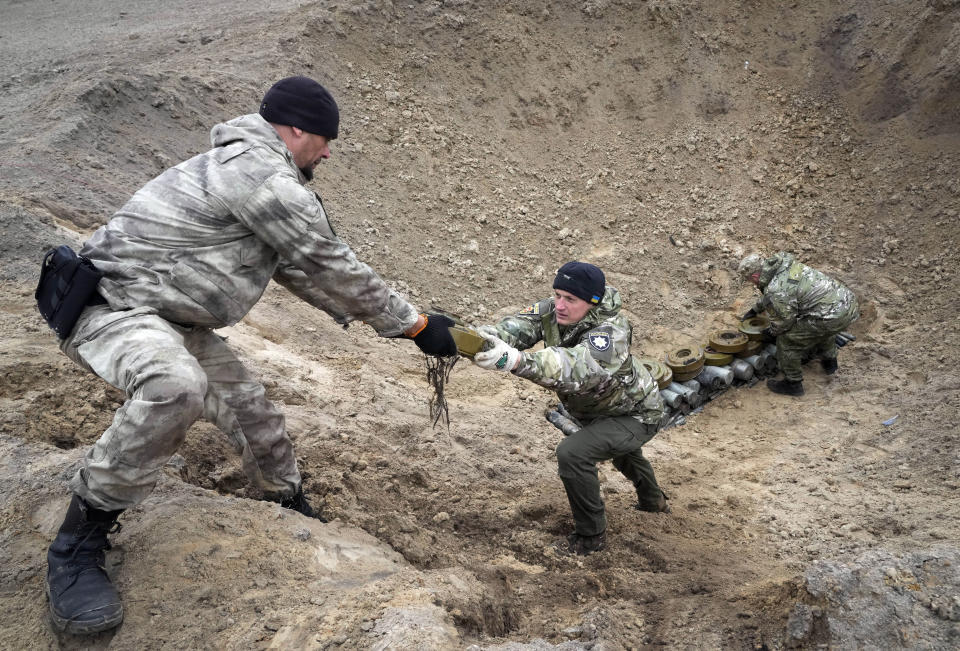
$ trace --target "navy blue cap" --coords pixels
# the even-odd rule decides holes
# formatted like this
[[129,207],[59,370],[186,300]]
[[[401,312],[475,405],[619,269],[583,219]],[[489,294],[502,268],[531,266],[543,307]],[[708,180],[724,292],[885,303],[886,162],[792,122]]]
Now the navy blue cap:
[[603,271],[594,265],[577,261],[573,261],[565,264],[559,269],[553,284],[553,288],[565,291],[593,304],[597,304],[601,301],[605,291],[605,277]]
[[331,94],[319,83],[307,77],[301,76],[293,76],[282,79],[274,84],[266,93],[261,102],[259,113],[267,122],[295,127],[312,134],[323,136],[330,140],[337,139],[339,122],[339,109]]

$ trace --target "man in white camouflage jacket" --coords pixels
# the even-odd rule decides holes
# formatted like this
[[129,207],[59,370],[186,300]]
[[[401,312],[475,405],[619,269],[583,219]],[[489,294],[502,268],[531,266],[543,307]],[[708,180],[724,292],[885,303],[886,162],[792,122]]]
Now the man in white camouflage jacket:
[[286,77],[266,92],[258,114],[244,115],[211,129],[212,149],[169,169],[145,185],[85,243],[81,252],[105,274],[94,297],[60,347],[71,359],[127,393],[112,424],[92,447],[70,485],[74,493],[64,522],[48,551],[47,589],[54,626],[69,633],[92,633],[118,626],[124,614],[120,598],[102,568],[107,539],[122,511],[141,502],[152,491],[166,462],[180,446],[190,425],[202,416],[219,426],[240,453],[245,473],[271,498],[306,515],[319,518],[304,497],[294,452],[281,412],[267,399],[264,388],[212,329],[237,324],[258,301],[271,278],[343,324],[360,319],[385,337],[411,337],[427,354],[456,355],[447,316],[422,314],[393,291],[335,235],[318,196],[305,186],[318,162],[329,157],[329,142],[338,136],[339,112],[333,97],[319,83],[305,77]]
[[[473,362],[483,368],[509,372],[555,391],[567,412],[583,426],[557,446],[558,469],[575,521],[575,532],[568,537],[565,551],[582,556],[603,550],[606,542],[606,520],[596,464],[608,460],[635,485],[640,511],[668,512],[666,497],[656,482],[654,471],[640,448],[657,433],[664,413],[664,405],[654,378],[630,353],[632,327],[622,311],[619,290],[606,286],[603,271],[588,263],[568,262],[559,269],[553,284],[554,296],[540,301],[517,315],[503,319],[496,326],[481,326],[480,333],[492,344],[488,350],[475,354]],[[543,340],[544,350],[521,353]]]

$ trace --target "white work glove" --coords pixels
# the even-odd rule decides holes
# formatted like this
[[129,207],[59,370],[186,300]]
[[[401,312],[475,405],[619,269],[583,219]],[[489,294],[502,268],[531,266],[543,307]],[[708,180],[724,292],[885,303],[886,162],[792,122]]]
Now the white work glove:
[[477,352],[473,358],[474,364],[485,369],[510,372],[517,366],[522,353],[499,338],[482,331],[477,332],[493,346],[488,350]]

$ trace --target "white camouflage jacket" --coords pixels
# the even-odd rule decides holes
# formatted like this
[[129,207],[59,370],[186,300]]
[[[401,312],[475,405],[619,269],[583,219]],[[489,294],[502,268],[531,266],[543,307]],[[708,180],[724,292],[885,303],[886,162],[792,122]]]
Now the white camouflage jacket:
[[384,336],[396,336],[416,323],[417,311],[383,282],[332,230],[318,196],[308,188],[287,147],[271,125],[256,113],[215,126],[211,132],[212,149],[169,169],[142,187],[118,212],[85,243],[81,251],[105,274],[99,289],[112,308],[119,310],[144,306],[155,307],[160,316],[177,323],[215,328],[234,324],[244,317],[260,298],[271,277],[308,303],[331,314],[340,324],[361,319]]

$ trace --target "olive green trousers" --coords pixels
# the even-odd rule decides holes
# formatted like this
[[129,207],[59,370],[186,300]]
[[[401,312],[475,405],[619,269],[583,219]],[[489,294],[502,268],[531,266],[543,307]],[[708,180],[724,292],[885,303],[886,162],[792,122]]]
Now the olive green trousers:
[[642,423],[628,416],[598,418],[588,422],[577,432],[565,438],[557,447],[558,471],[567,495],[575,523],[576,534],[589,537],[604,532],[606,528],[605,506],[601,495],[597,464],[611,459],[614,466],[634,484],[641,507],[656,507],[662,493],[656,481],[652,466],[642,453],[641,447],[657,433],[658,426]]
[[778,364],[786,379],[792,381],[802,381],[802,363],[805,358],[816,359],[836,359],[838,354],[835,338],[842,331],[855,321],[859,314],[854,302],[854,310],[830,320],[800,320],[791,329],[777,337],[776,342]]

